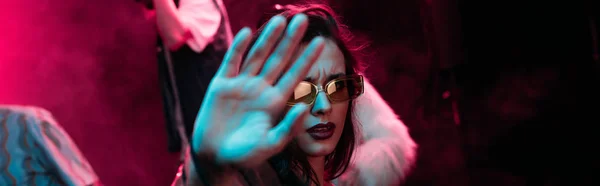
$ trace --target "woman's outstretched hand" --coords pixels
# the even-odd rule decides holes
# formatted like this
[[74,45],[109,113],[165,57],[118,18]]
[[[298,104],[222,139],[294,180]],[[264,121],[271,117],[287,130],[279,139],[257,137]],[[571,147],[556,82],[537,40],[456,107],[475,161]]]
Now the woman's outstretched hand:
[[[192,150],[199,154],[208,154],[215,157],[218,164],[232,164],[244,167],[249,167],[262,163],[276,153],[280,152],[284,147],[301,129],[303,120],[307,116],[309,107],[299,103],[284,113],[287,100],[297,85],[305,76],[324,48],[324,38],[317,37],[310,42],[305,50],[295,61],[290,61],[305,32],[309,21],[305,15],[299,14],[287,24],[285,18],[277,16],[271,19],[250,50],[241,67],[243,56],[251,41],[251,31],[247,28],[242,29],[236,36],[219,69],[210,84],[196,120],[192,138],[193,142]],[[281,114],[286,114],[280,122]]]

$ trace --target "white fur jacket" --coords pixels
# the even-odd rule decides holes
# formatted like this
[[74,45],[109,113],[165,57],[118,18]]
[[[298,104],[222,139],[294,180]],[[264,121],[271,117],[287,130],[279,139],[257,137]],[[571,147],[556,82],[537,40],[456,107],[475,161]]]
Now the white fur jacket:
[[362,124],[362,138],[359,139],[361,143],[355,152],[354,157],[349,169],[338,179],[336,185],[384,186],[389,185],[398,185],[404,179],[411,169],[416,160],[416,153],[417,145],[409,135],[408,129],[372,85],[365,78],[364,89],[364,94],[357,98],[355,109],[358,121]]

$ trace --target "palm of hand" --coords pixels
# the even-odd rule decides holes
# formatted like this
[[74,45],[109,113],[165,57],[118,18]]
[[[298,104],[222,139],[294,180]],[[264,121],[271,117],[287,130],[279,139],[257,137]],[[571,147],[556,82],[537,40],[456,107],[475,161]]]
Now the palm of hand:
[[[277,120],[283,113],[286,101],[293,91],[295,87],[307,73],[318,57],[323,49],[323,40],[319,38],[312,41],[298,59],[290,64],[289,59],[295,47],[299,42],[307,26],[307,18],[303,15],[291,21],[289,31],[268,59],[266,51],[270,51],[285,28],[285,19],[276,16],[267,26],[249,53],[244,66],[240,68],[241,57],[248,46],[250,31],[246,28],[238,33],[221,66],[209,86],[195,123],[195,127],[192,138],[192,150],[196,153],[207,153],[216,157],[217,163],[250,166],[261,163],[282,149],[296,133],[294,129],[300,126],[307,113],[307,106],[302,104],[295,105],[287,112],[281,121]],[[286,73],[285,68],[289,63],[289,68]]]
[[239,76],[231,79],[215,79],[211,86],[214,91],[209,93],[220,96],[213,105],[212,113],[207,113],[212,121],[217,121],[216,125],[222,126],[222,134],[230,134],[227,136],[222,136],[222,140],[214,141],[218,144],[213,144],[217,150],[217,156],[227,161],[240,162],[247,161],[249,157],[268,150],[267,148],[275,143],[274,141],[269,141],[267,136],[270,129],[276,124],[274,120],[282,111],[285,100],[281,95],[281,91],[264,81],[263,79],[255,77],[243,77]]

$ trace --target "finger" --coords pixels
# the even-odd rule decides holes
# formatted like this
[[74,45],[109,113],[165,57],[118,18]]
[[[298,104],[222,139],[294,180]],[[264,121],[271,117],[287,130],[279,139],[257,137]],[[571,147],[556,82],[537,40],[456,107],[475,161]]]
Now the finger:
[[280,80],[277,82],[276,87],[280,89],[284,97],[288,97],[297,85],[306,75],[312,66],[316,61],[320,55],[323,50],[325,45],[324,42],[325,42],[323,38],[319,36],[314,38],[306,48],[303,52],[301,56],[295,61],[286,73],[284,73]]
[[267,148],[272,150],[269,152],[274,154],[280,152],[291,139],[296,135],[299,130],[294,130],[302,126],[304,121],[308,115],[309,107],[305,104],[297,104],[290,109],[285,116],[281,122],[275,127],[268,131],[267,136]]
[[262,66],[267,57],[272,50],[275,44],[285,28],[286,24],[285,18],[281,16],[274,16],[268,23],[259,37],[249,52],[244,64],[242,68],[242,73],[253,75],[257,74],[259,70]]
[[250,42],[251,30],[245,27],[239,31],[236,35],[233,41],[231,46],[226,53],[224,58],[215,76],[222,77],[232,77],[238,74],[239,65],[241,61],[242,57],[248,46]]
[[268,83],[271,84],[275,82],[276,78],[280,76],[282,69],[290,63],[289,60],[297,47],[305,32],[308,26],[308,18],[304,14],[300,14],[295,16],[290,22],[284,37],[278,45],[274,52],[269,58],[266,63],[262,71],[260,76],[263,76]]

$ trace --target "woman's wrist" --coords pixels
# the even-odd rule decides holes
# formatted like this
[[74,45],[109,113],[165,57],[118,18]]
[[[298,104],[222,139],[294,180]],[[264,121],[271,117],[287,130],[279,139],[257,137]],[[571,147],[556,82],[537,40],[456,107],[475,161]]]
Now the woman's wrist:
[[219,180],[222,178],[227,177],[235,173],[235,169],[231,165],[223,164],[217,162],[216,153],[212,152],[209,152],[205,150],[197,150],[201,148],[194,143],[194,140],[190,140],[190,150],[188,151],[191,161],[192,166],[193,164],[193,172],[195,172],[200,179],[205,180],[210,180],[210,182],[216,181],[215,179]]

